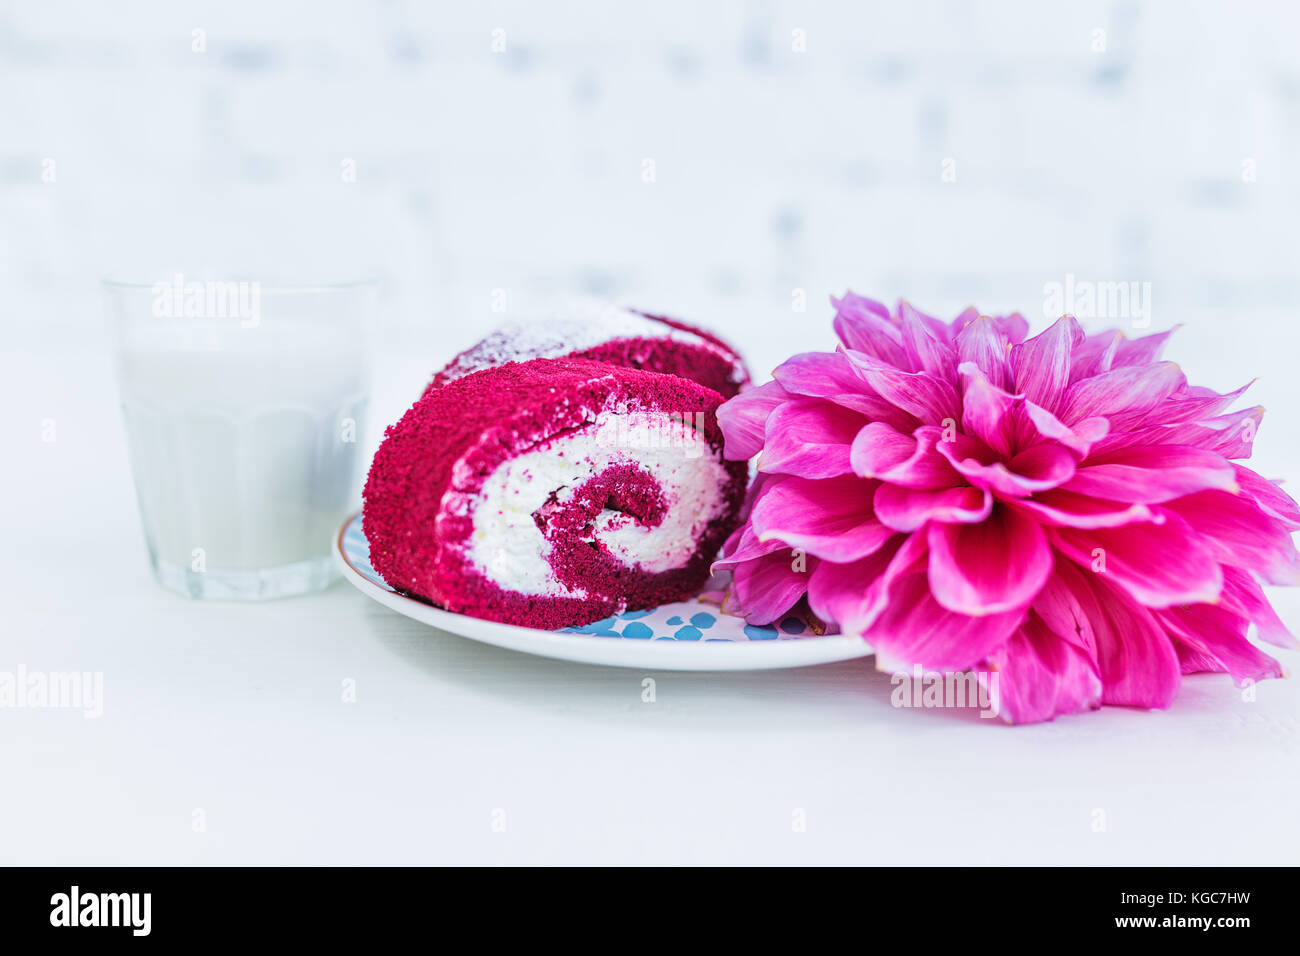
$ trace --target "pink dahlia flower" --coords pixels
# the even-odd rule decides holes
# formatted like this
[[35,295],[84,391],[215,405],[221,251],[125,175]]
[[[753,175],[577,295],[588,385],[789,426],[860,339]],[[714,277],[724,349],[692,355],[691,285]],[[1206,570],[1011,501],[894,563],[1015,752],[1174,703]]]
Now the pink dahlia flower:
[[1299,646],[1268,604],[1259,584],[1297,584],[1300,566],[1291,533],[1300,528],[1300,508],[1275,484],[1232,460],[1248,457],[1263,408],[1226,411],[1243,390],[1222,394],[1188,384],[1177,364],[1157,360],[1169,332],[1128,340],[1119,330],[1088,336],[1069,315],[1032,339],[1022,316],[988,317],[970,308],[948,324],[901,303],[894,316],[880,303],[849,293],[834,302],[838,352],[797,354],[774,371],[774,380],[731,399],[718,411],[729,458],[759,457],[744,525],[730,537],[715,568],[733,571],[728,603],[755,624],[776,620],[804,599],[815,615],[871,642],[883,669],[997,672],[1000,714],[1017,723],[1109,705],[1168,707],[1185,672],[1226,672],[1239,681],[1282,675],[1281,666],[1246,639],[1251,622],[1263,640],[1285,647]]

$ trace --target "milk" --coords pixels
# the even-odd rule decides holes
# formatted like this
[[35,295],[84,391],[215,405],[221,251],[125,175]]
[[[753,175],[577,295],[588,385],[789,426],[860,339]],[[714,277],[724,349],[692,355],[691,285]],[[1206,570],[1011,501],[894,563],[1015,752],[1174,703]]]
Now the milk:
[[117,353],[120,395],[145,537],[160,582],[193,597],[262,598],[316,589],[333,580],[332,541],[357,494],[359,442],[367,403],[367,382],[360,342],[344,328],[297,314],[248,329],[228,319],[172,319],[139,321]]

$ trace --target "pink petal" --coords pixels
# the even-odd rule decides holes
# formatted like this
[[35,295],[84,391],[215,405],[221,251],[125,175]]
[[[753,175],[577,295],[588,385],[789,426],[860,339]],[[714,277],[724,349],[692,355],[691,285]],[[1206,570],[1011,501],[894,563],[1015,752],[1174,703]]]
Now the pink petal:
[[991,490],[1005,497],[1024,497],[1056,487],[1069,480],[1075,472],[1074,458],[1064,447],[1045,443],[1026,450],[1005,464],[992,458],[978,441],[959,434],[954,441],[942,442],[937,446],[941,454],[973,485]]
[[[743,523],[732,531],[725,540],[720,551],[719,557],[724,558],[728,555],[734,553],[738,548],[740,543],[746,532],[750,531],[746,517],[741,519]],[[745,509],[742,504],[742,511]]]
[[864,376],[875,391],[892,404],[916,417],[924,424],[942,424],[946,418],[956,421],[960,418],[961,403],[956,390],[950,382],[924,372],[909,373],[879,361],[864,352],[849,350],[844,353]]
[[757,463],[758,469],[767,473],[796,475],[807,478],[824,478],[852,473],[850,454],[852,441],[866,422],[860,414],[819,399],[793,398],[779,406],[767,419],[765,442]]
[[1242,493],[1250,496],[1265,513],[1280,521],[1291,531],[1300,530],[1300,507],[1278,483],[1264,478],[1251,470],[1239,465],[1233,465],[1234,473]]
[[972,363],[964,363],[960,369],[963,382],[963,411],[962,418],[963,430],[977,437],[1000,457],[1009,457],[1013,452],[1015,433],[1015,419],[1013,414],[1023,399],[1008,393],[992,384],[980,369]]
[[1153,521],[1153,513],[1146,505],[1138,503],[1130,504],[1103,500],[1081,495],[1063,488],[1056,488],[1035,494],[1031,497],[1017,499],[1014,503],[1016,507],[1031,512],[1043,524],[1081,528],[1096,528],[1117,527],[1141,521]]
[[[739,564],[733,572],[732,591],[729,596],[744,613],[746,620],[753,624],[765,624],[777,619],[790,610],[806,592],[810,577],[818,565],[815,557],[796,558],[788,549]],[[805,564],[804,570],[795,570]]]
[[1215,415],[1227,410],[1255,383],[1253,378],[1250,382],[1230,392],[1220,393],[1208,387],[1189,385],[1186,392],[1173,395],[1165,404],[1177,416],[1176,420],[1182,421],[1199,420],[1208,414]]
[[1023,417],[1017,424],[1018,443],[1023,447],[1041,440],[1050,440],[1063,445],[1082,457],[1087,456],[1092,446],[1106,436],[1110,430],[1110,422],[1104,417],[1085,418],[1070,428],[1045,409],[1030,402],[1024,402],[1022,411]]
[[1061,639],[1074,645],[1090,660],[1095,661],[1097,653],[1096,639],[1090,624],[1084,616],[1080,600],[1076,594],[1077,586],[1072,586],[1075,576],[1080,573],[1076,567],[1060,556],[1056,554],[1052,573],[1034,601],[1033,610],[1050,630]]
[[875,649],[878,668],[896,671],[908,670],[916,665],[935,670],[967,670],[990,655],[1008,639],[1024,619],[1024,610],[978,616],[968,616],[952,612],[935,601],[925,574],[901,575],[889,588],[887,603],[864,636]]
[[751,520],[755,533],[760,541],[778,540],[829,561],[844,562],[855,561],[878,550],[895,533],[876,519],[872,505],[877,482],[850,475],[813,481],[794,477],[775,482],[766,488],[754,505]]
[[1067,388],[1059,407],[1044,405],[1065,423],[1071,425],[1086,418],[1153,407],[1178,390],[1186,386],[1185,376],[1175,363],[1163,362],[1152,365],[1118,368],[1094,377],[1079,381]]
[[1058,560],[1052,580],[1044,590],[1055,602],[1055,608],[1044,618],[1058,635],[1074,629],[1084,645],[1094,648],[1103,687],[1102,703],[1165,709],[1172,701],[1179,687],[1180,665],[1172,643],[1150,611],[1135,602],[1104,575],[1091,573]]
[[1012,349],[1010,361],[1014,374],[1014,390],[1032,402],[1052,412],[1056,412],[1069,382],[1072,350],[1084,340],[1084,332],[1072,316],[1063,316],[1045,331]]
[[864,477],[880,477],[910,460],[917,453],[918,441],[882,422],[869,422],[855,437],[851,455],[855,472]]
[[946,380],[954,379],[958,360],[955,350],[941,338],[941,334],[937,335],[928,328],[924,317],[907,303],[903,301],[898,308],[903,340],[903,348],[909,362],[908,369],[915,371],[923,371]]
[[733,569],[740,564],[775,552],[788,547],[778,540],[761,541],[748,522],[736,531],[728,541],[719,557],[711,567],[711,573]]
[[1224,578],[1224,589],[1220,600],[1224,607],[1256,624],[1260,638],[1276,646],[1291,649],[1300,649],[1300,643],[1280,619],[1268,601],[1261,588],[1249,572],[1229,565],[1223,568]]
[[831,295],[830,301],[837,310],[853,318],[865,317],[881,319],[886,322],[892,321],[888,306],[881,302],[855,293],[849,289],[840,300]]
[[972,363],[980,369],[992,385],[1005,391],[1011,387],[1011,372],[1008,360],[1010,343],[1007,337],[991,317],[982,316],[965,325],[955,336],[959,360],[963,364]]
[[1114,329],[1086,336],[1084,341],[1074,351],[1071,362],[1070,384],[1086,378],[1090,378],[1108,371],[1112,368],[1119,345],[1124,337],[1121,331]]
[[1057,550],[1086,569],[1098,568],[1092,574],[1104,578],[1112,588],[1122,589],[1140,604],[1155,608],[1217,600],[1223,584],[1222,570],[1209,545],[1176,515],[1166,514],[1162,523],[1139,523],[1111,529],[1053,528],[1050,533]]
[[857,376],[847,358],[838,352],[807,352],[793,355],[776,368],[773,374],[776,381],[790,393],[814,397],[827,397],[838,392],[859,390],[866,383]]
[[1188,646],[1179,641],[1171,635],[1171,640],[1174,645],[1179,661],[1182,674],[1205,673],[1226,673],[1227,669],[1221,662]]
[[1153,425],[1130,431],[1113,431],[1093,447],[1093,454],[1102,455],[1118,448],[1152,445],[1189,445],[1215,452],[1226,458],[1248,458],[1264,412],[1262,405],[1196,422]]
[[1005,337],[1010,345],[1019,344],[1025,339],[1029,329],[1028,321],[1019,312],[1004,316],[982,315],[976,307],[967,307],[949,325],[947,339],[955,343],[957,336],[969,325],[982,318],[991,321],[996,329]]
[[763,445],[765,424],[770,413],[789,396],[778,382],[769,382],[762,385],[749,388],[727,401],[718,408],[717,417],[724,436],[724,457],[731,460],[742,460],[750,458],[761,450]]
[[1186,606],[1155,612],[1156,618],[1176,641],[1192,651],[1198,668],[1229,673],[1238,682],[1285,676],[1278,662],[1252,645],[1246,638],[1248,621],[1220,607],[1207,604]]
[[851,448],[850,459],[854,472],[863,477],[872,477],[904,487],[926,489],[951,487],[960,483],[960,477],[944,457],[935,450],[935,445],[942,435],[942,430],[934,426],[923,426],[917,429],[914,437],[906,436],[884,422],[871,422],[856,435]]
[[924,555],[924,536],[905,537],[898,534],[873,554],[852,563],[820,562],[810,578],[808,596],[810,608],[821,620],[837,623],[845,634],[860,635],[868,628],[885,605],[888,589],[893,581],[902,574],[915,571]]
[[1249,384],[1231,393],[1221,394],[1208,389],[1190,386],[1184,391],[1177,392],[1152,407],[1112,412],[1110,416],[1112,430],[1118,432],[1133,431],[1153,426],[1164,426],[1205,420],[1219,414],[1229,407],[1248,389]]
[[1235,495],[1220,491],[1206,491],[1168,502],[1164,508],[1182,518],[1206,540],[1219,562],[1255,571],[1269,584],[1300,585],[1300,560],[1290,532],[1284,524],[1266,514],[1247,495]]
[[981,668],[993,673],[980,675],[1000,716],[1012,723],[1027,723],[1049,720],[1058,715],[1075,713],[1100,708],[1102,698],[1102,684],[1095,663],[1084,650],[1053,632],[1035,612],[1030,611],[1024,623],[1007,641],[987,658]]
[[1018,395],[1013,395],[994,385],[972,364],[963,364],[960,368],[963,380],[963,426],[967,432],[976,436],[1002,457],[1010,456],[1018,449],[1023,449],[1047,440],[1063,445],[1082,457],[1087,454],[1092,444],[1106,435],[1111,425],[1105,418],[1097,417],[1080,420],[1073,428],[1067,426],[1046,409]]
[[1042,443],[1021,451],[1007,463],[1011,473],[1022,478],[1020,486],[1040,490],[1046,490],[1068,482],[1076,474],[1076,462],[1068,450],[1056,444]]
[[[973,306],[969,306],[950,322],[943,337],[945,341],[955,342],[961,332],[981,317],[979,310]],[[996,328],[991,317],[985,316],[989,321]]]
[[1149,335],[1130,340],[1118,328],[1087,336],[1084,343],[1075,351],[1070,383],[1086,378],[1092,377],[1118,367],[1150,364],[1158,360],[1164,345],[1174,330]]
[[881,484],[875,493],[874,503],[876,516],[886,526],[900,532],[916,531],[929,521],[968,523],[980,522],[988,517],[993,505],[992,495],[986,490],[966,486],[935,490],[916,490],[889,484]]
[[937,601],[949,610],[962,614],[985,615],[1024,608],[1031,602],[1052,572],[1053,558],[1043,529],[1034,519],[1012,509],[1000,505],[994,509],[988,520],[978,524],[931,524],[926,532],[930,554],[928,574],[931,588]]
[[845,296],[838,300],[832,297],[831,301],[837,312],[833,324],[834,330],[845,347],[865,353],[891,365],[902,367],[905,362],[901,331],[891,318],[887,307],[880,303],[847,291]]
[[[1219,453],[1226,458],[1249,458],[1253,452],[1253,444],[1261,423],[1264,412],[1263,406],[1256,406],[1185,426],[1197,435],[1186,443]],[[1171,430],[1176,432],[1180,426],[1174,426]],[[1170,438],[1171,443],[1176,439]]]
[[1151,364],[1159,359],[1165,345],[1173,333],[1177,330],[1177,326],[1163,332],[1150,334],[1133,339],[1128,339],[1121,333],[1114,366],[1134,366]]
[[843,352],[815,353],[794,355],[775,370],[774,377],[788,393],[823,398],[861,413],[870,419],[887,422],[908,430],[915,425],[913,418],[877,395]]
[[1127,502],[1159,503],[1207,489],[1237,490],[1236,477],[1231,464],[1215,453],[1189,446],[1160,445],[1121,449],[1088,460],[1065,486],[1066,490],[1094,497]]
[[950,324],[916,309],[901,298],[896,305],[895,314],[901,327],[905,310],[915,319],[919,321],[923,328],[934,338],[938,341],[951,344],[951,329]]
[[1003,316],[993,316],[994,321],[1012,344],[1018,344],[1024,341],[1028,334],[1029,328],[1029,322],[1018,312]]

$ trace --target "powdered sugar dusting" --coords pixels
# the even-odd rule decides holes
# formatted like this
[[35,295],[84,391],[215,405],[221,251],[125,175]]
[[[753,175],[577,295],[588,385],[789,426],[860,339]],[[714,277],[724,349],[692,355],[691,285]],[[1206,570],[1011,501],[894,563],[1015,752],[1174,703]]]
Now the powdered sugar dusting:
[[553,313],[530,319],[518,319],[507,322],[470,349],[455,358],[441,374],[447,380],[454,380],[472,372],[514,361],[525,361],[536,358],[556,358],[577,353],[620,339],[659,339],[689,344],[721,356],[733,365],[733,380],[739,382],[745,375],[744,367],[738,358],[705,337],[669,325],[623,307],[598,301],[581,300]]

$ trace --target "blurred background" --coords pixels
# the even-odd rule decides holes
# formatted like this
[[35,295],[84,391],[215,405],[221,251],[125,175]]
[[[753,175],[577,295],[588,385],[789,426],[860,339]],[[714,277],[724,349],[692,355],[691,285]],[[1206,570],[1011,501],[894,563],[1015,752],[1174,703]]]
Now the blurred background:
[[[1300,7],[1266,2],[886,3],[665,0],[655,4],[560,2],[86,2],[2,0],[0,13],[0,344],[7,356],[104,351],[100,276],[153,279],[197,262],[268,278],[380,276],[380,343],[396,361],[374,405],[373,431],[399,415],[429,371],[502,318],[551,295],[595,294],[713,326],[742,345],[761,380],[789,352],[832,345],[826,296],[847,289],[950,316],[972,302],[987,311],[1021,310],[1040,329],[1051,315],[1049,284],[1123,282],[1148,291],[1145,313],[1082,317],[1088,327],[1186,324],[1169,351],[1196,381],[1226,389],[1261,375],[1252,397],[1270,407],[1256,459],[1266,473],[1300,478],[1294,415],[1300,411],[1300,377],[1290,369],[1300,341]],[[12,397],[51,417],[67,382],[53,381],[45,395]]]

